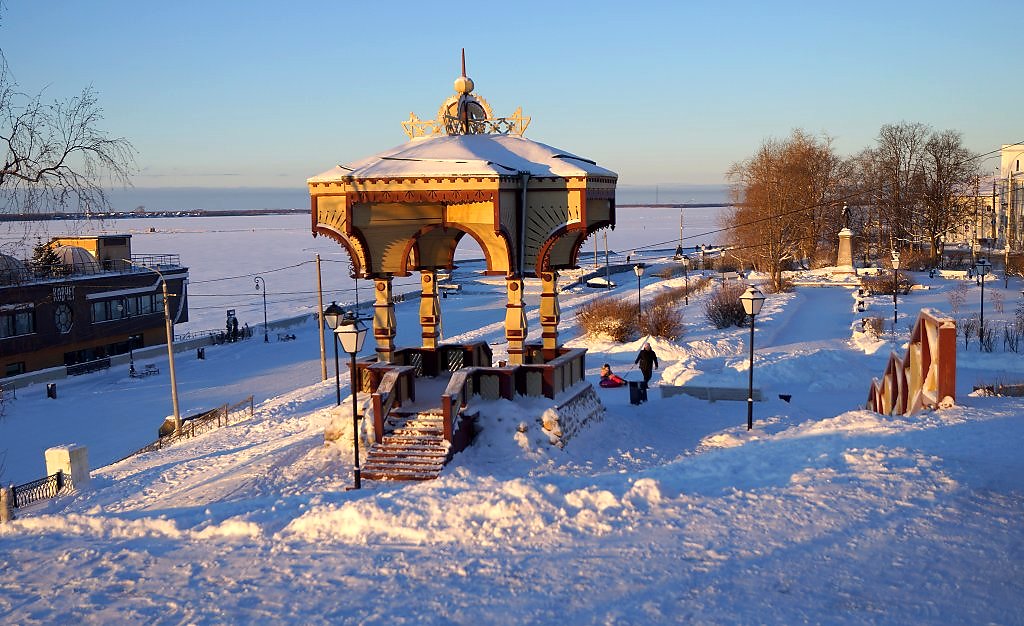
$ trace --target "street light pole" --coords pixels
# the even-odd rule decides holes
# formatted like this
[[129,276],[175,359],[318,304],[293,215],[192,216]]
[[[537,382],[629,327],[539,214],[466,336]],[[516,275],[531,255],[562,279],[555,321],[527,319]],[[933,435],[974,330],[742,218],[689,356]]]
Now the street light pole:
[[361,489],[361,472],[359,456],[359,432],[357,398],[358,391],[357,384],[357,365],[356,358],[363,345],[367,330],[354,313],[348,312],[335,331],[336,336],[341,340],[343,349],[350,355],[350,364],[352,400],[352,419],[354,462],[354,489]]
[[261,282],[262,284],[264,327],[264,342],[267,343],[269,342],[268,334],[267,319],[266,294],[266,284],[264,279],[260,276],[256,276],[254,280],[257,291],[261,291]]
[[983,258],[978,260],[976,265],[981,285],[980,312],[979,335],[979,346],[981,346],[984,336],[984,295],[985,277],[989,272],[992,264],[986,259]]
[[753,399],[752,395],[753,381],[754,355],[754,335],[755,317],[761,310],[765,297],[762,292],[751,286],[740,297],[740,299],[746,314],[750,316],[750,343],[748,382],[747,415],[747,431],[752,430],[753,416]]
[[682,261],[684,272],[684,305],[688,305],[688,274],[689,258],[686,256],[682,256]]
[[344,314],[344,310],[335,302],[333,302],[323,310],[322,318],[331,330],[332,340],[334,351],[334,359],[336,386],[336,406],[340,406],[341,402],[340,395],[340,375],[338,349],[338,338],[335,332]]
[[893,337],[894,343],[896,342],[897,330],[897,321],[898,313],[897,294],[899,286],[899,276],[898,272],[900,264],[900,257],[898,252],[894,250],[892,253],[892,263],[894,275],[893,278],[894,282],[893,287],[894,315],[893,330]]
[[[167,343],[170,381],[172,401],[174,430],[176,436],[181,434],[182,424],[180,413],[176,380],[176,374],[173,345],[173,325],[169,307],[169,296],[166,279],[160,271],[154,267],[138,264],[128,259],[123,260],[130,265],[151,271],[157,274],[161,283],[165,321],[166,343]],[[133,362],[133,353],[129,357]]]
[[641,288],[641,278],[644,273],[645,267],[643,263],[639,263],[633,267],[638,280],[638,329],[642,329]]

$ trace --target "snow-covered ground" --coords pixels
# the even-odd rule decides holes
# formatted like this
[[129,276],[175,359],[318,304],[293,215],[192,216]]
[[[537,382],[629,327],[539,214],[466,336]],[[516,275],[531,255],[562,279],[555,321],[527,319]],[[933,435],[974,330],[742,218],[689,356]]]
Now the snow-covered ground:
[[[14,523],[0,527],[0,613],[8,623],[685,623],[1024,623],[1024,490],[1021,486],[1024,400],[970,395],[973,383],[1024,381],[1024,354],[959,347],[957,407],[907,418],[881,416],[859,409],[893,346],[888,335],[876,340],[853,331],[862,315],[892,319],[891,297],[872,297],[866,314],[854,314],[851,288],[836,285],[769,296],[756,325],[755,383],[766,400],[755,404],[755,430],[745,431],[746,403],[651,395],[648,404],[631,406],[625,389],[597,389],[607,411],[559,449],[540,429],[543,401],[482,403],[480,432],[473,446],[457,456],[437,480],[420,484],[365,483],[362,491],[346,491],[351,482],[350,433],[325,445],[323,429],[333,419],[347,425],[347,382],[343,376],[342,409],[336,409],[333,377],[321,382],[315,323],[295,327],[295,342],[249,342],[208,348],[204,362],[185,354],[179,361],[179,384],[186,413],[256,394],[254,417],[170,448],[108,464],[150,440],[170,408],[167,377],[133,380],[120,370],[62,381],[58,400],[47,400],[41,388],[21,390],[0,427],[0,448],[8,448],[7,478],[17,480],[41,476],[43,448],[72,440],[88,445],[94,468],[91,486],[21,513]],[[746,386],[748,329],[713,330],[702,317],[703,293],[682,308],[687,334],[677,342],[651,341],[662,362],[652,383]],[[442,300],[445,339],[492,341],[496,359],[504,358],[502,290],[465,274],[465,293]],[[587,374],[593,382],[603,361],[628,378],[640,340],[623,345],[580,336],[572,315],[576,306],[596,296],[592,289],[572,288],[562,294],[562,337],[568,345],[588,347]],[[900,334],[903,340],[922,306],[948,311],[954,281],[914,277],[931,288],[900,297]],[[986,285],[986,318],[1011,318],[1022,285],[995,281]],[[399,345],[418,341],[416,304],[398,305]],[[643,278],[643,297],[681,282],[659,280],[649,271]],[[531,338],[539,334],[536,287],[528,295]],[[972,284],[957,319],[978,308],[978,288]],[[636,298],[635,280],[621,280],[613,293]],[[993,307],[993,292],[1003,298],[1002,313]]]

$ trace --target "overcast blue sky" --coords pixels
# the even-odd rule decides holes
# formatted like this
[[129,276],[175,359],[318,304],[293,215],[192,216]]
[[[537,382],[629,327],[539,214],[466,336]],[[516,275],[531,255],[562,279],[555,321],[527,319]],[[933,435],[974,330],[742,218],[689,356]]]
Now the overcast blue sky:
[[6,0],[0,20],[0,47],[22,89],[56,98],[73,95],[89,84],[99,93],[108,132],[130,138],[139,152],[136,186],[303,187],[306,177],[406,141],[400,125],[410,112],[433,118],[459,72],[459,48],[466,47],[468,73],[499,116],[520,107],[534,119],[526,136],[590,158],[619,173],[622,184],[721,183],[727,166],[750,155],[765,137],[786,135],[795,127],[833,135],[838,152],[849,155],[873,143],[881,124],[909,120],[961,131],[969,148],[982,153],[1024,138],[1019,49],[1007,42],[1012,10],[1007,2],[720,2],[541,2],[479,3],[187,1],[157,3],[133,1],[65,2]]

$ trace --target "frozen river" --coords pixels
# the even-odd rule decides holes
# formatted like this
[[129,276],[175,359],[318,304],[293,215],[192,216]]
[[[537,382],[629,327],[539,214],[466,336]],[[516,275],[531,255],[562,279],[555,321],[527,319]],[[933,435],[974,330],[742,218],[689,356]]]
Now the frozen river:
[[[222,327],[227,309],[235,309],[239,320],[252,326],[262,321],[262,294],[255,289],[254,277],[258,275],[266,280],[268,319],[273,320],[316,311],[315,254],[322,258],[322,280],[325,302],[353,303],[358,299],[365,301],[370,294],[368,282],[349,279],[350,262],[347,253],[331,239],[311,236],[309,217],[304,215],[270,215],[262,216],[165,218],[110,220],[95,223],[53,221],[36,224],[46,227],[49,237],[70,234],[131,234],[133,254],[178,254],[190,272],[189,299],[190,322],[176,326],[177,333]],[[606,232],[613,263],[636,250],[636,258],[643,258],[647,249],[674,249],[679,241],[679,222],[682,214],[684,246],[718,243],[717,234],[705,234],[719,229],[718,218],[723,208],[672,208],[626,207],[618,209],[616,229]],[[483,269],[481,250],[470,237],[464,238],[455,254],[464,272]],[[395,279],[395,293],[419,290],[418,277],[414,276]],[[593,236],[581,249],[580,264],[585,267],[594,262]],[[7,254],[19,232],[5,232]],[[596,234],[603,262],[604,232]]]

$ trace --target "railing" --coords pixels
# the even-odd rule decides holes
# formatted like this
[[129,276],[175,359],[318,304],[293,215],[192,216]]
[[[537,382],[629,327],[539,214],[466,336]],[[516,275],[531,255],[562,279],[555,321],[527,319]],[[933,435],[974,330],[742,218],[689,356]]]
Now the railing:
[[466,406],[471,390],[472,375],[479,368],[466,368],[453,373],[444,393],[441,398],[442,408],[444,437],[446,441],[452,441],[454,431],[457,427],[459,417]]
[[220,407],[206,411],[184,419],[181,432],[177,436],[173,432],[173,425],[166,420],[158,433],[158,439],[152,443],[131,453],[115,462],[117,462],[145,452],[155,451],[181,440],[189,439],[221,427],[225,427],[232,423],[232,417],[240,414],[252,416],[254,412],[254,396],[250,396],[232,405],[225,404]]
[[[174,342],[182,342],[205,337],[209,337],[214,345],[220,345],[228,342],[229,334],[226,330],[214,329],[207,329],[205,330],[194,330],[174,337]],[[238,329],[238,340],[251,338],[253,335],[253,327],[244,326]]]
[[132,255],[131,262],[121,259],[94,260],[88,263],[79,263],[72,267],[63,263],[43,265],[25,259],[19,267],[7,266],[0,271],[0,285],[13,285],[56,279],[66,279],[74,276],[93,275],[114,272],[151,272],[150,267],[161,268],[181,268],[180,254],[149,254],[147,255]]
[[65,367],[67,376],[73,376],[91,373],[105,369],[109,369],[111,365],[111,359],[107,357]]
[[586,349],[577,348],[564,350],[561,355],[546,363],[540,364],[527,364],[519,366],[519,372],[516,385],[518,393],[525,396],[543,396],[549,398],[553,398],[558,394],[584,379]]
[[891,354],[882,379],[872,379],[867,405],[869,410],[888,415],[910,415],[921,410],[949,406],[955,402],[956,360],[957,329],[955,321],[925,308],[920,314],[914,326],[905,356],[901,359],[895,353]]
[[16,486],[11,487],[13,507],[17,508],[26,506],[37,501],[56,497],[63,488],[72,484],[70,475],[65,475],[62,470],[47,477]]
[[375,441],[378,443],[382,442],[385,422],[393,407],[407,400],[415,401],[415,368],[411,366],[396,366],[385,372],[376,390],[371,396],[374,414],[374,423]]

